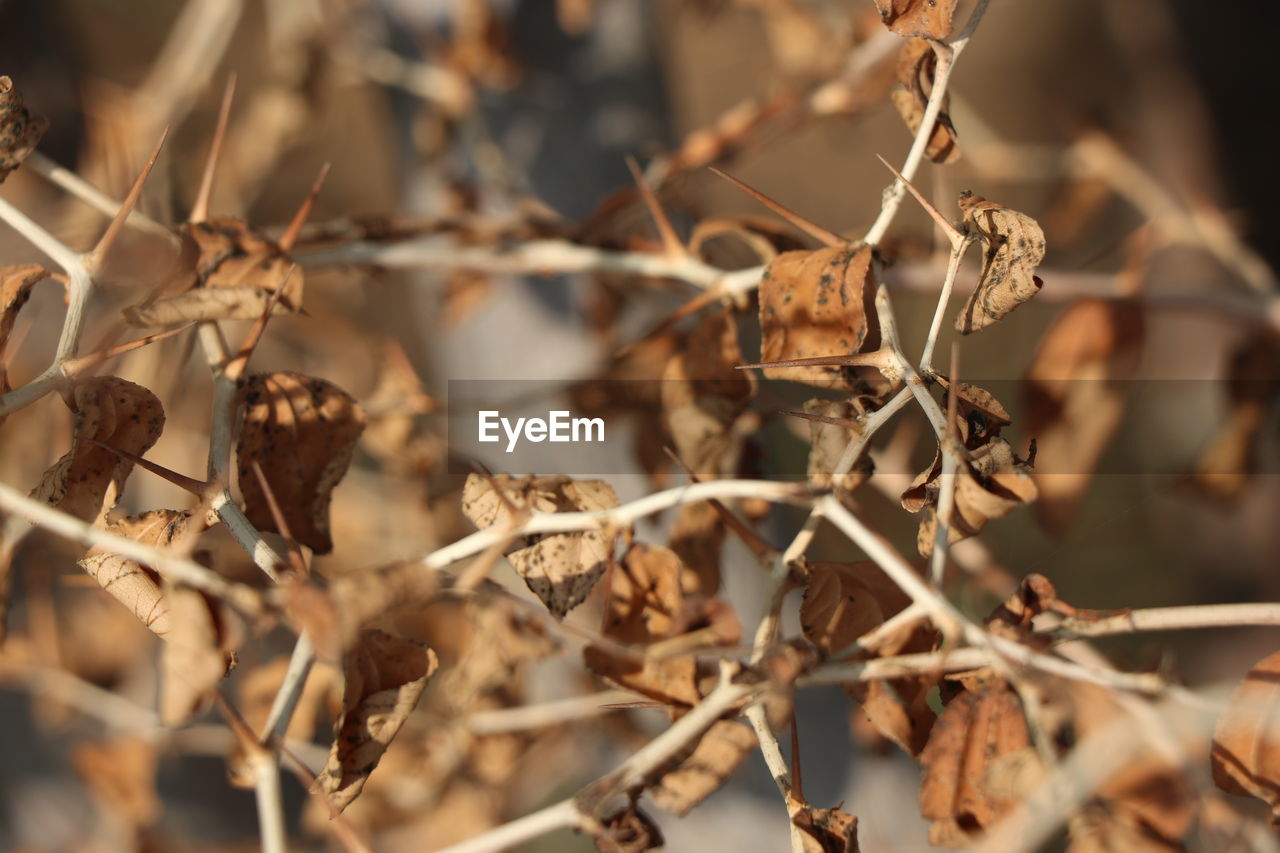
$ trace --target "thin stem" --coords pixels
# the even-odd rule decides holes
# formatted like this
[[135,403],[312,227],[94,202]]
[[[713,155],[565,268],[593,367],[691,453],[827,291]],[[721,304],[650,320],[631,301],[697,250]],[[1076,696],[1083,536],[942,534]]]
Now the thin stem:
[[226,580],[215,572],[188,559],[177,557],[149,545],[99,529],[45,503],[33,500],[5,484],[0,484],[0,507],[26,519],[55,534],[91,547],[100,547],[148,566],[173,581],[200,589],[231,604],[247,614],[261,613],[263,606],[260,594],[248,586]]
[[1099,619],[1068,618],[1059,624],[1039,632],[1060,639],[1070,639],[1146,632],[1243,626],[1280,626],[1280,603],[1234,603],[1226,604],[1151,608],[1132,610]]
[[[979,0],[961,33],[948,44],[934,43],[937,58],[932,89],[921,123],[900,172],[907,181],[913,180],[925,154],[943,104],[950,79],[956,61],[967,45],[989,4],[989,0]],[[905,195],[905,187],[902,180],[895,179],[894,183],[886,190],[880,213],[863,240],[869,245],[879,245],[898,211]]]
[[284,679],[275,697],[259,740],[268,750],[277,751],[283,743],[285,734],[296,708],[308,675],[315,660],[315,650],[307,634],[304,632],[299,635],[292,653]]

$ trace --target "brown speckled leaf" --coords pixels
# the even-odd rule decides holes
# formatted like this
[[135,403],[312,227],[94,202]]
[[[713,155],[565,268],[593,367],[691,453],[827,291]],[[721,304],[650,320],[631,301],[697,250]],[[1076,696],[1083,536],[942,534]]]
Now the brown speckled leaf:
[[[151,569],[123,556],[94,547],[78,563],[101,587],[129,609],[145,626],[158,636],[167,637],[172,625],[169,604],[164,598],[160,576]],[[108,526],[108,532],[161,548],[169,545],[183,534],[191,518],[191,512],[163,509],[121,519]]]
[[438,664],[436,654],[423,644],[375,630],[363,630],[344,662],[345,682],[342,711],[334,725],[334,740],[326,765],[317,778],[317,786],[328,795],[333,806],[341,811],[355,799],[391,742],[417,704]]
[[[880,346],[880,331],[874,303],[876,285],[869,248],[840,247],[782,253],[767,266],[760,283],[761,361],[768,362],[875,351]],[[854,367],[807,366],[765,369],[765,376],[845,389],[856,387]]]
[[675,767],[663,775],[650,792],[655,804],[667,811],[682,817],[722,786],[742,762],[757,746],[757,737],[749,725],[735,720],[720,720],[713,724],[699,740],[692,752]]
[[168,604],[170,630],[166,633],[161,660],[160,718],[163,725],[174,726],[187,722],[201,709],[216,686],[235,666],[236,658],[231,649],[235,644],[227,609],[218,601],[191,587],[165,582],[162,595]]
[[[603,531],[526,536],[507,556],[516,570],[554,616],[561,618],[585,599],[608,566],[612,554],[613,536]],[[541,512],[598,511],[619,506],[616,494],[607,483],[597,480],[575,480],[562,476],[526,477],[520,478],[500,474],[491,479],[516,508]],[[467,477],[462,500],[463,513],[481,529],[510,522],[510,510],[494,491],[489,479],[472,474]]]
[[1029,732],[1019,699],[1006,686],[999,685],[976,691],[966,690],[951,700],[935,723],[928,744],[920,755],[924,776],[920,792],[921,813],[934,822],[930,830],[930,843],[946,846],[966,846],[973,835],[989,827],[1016,804],[1016,799],[996,796],[989,792],[984,781],[991,763],[1004,755],[1022,750],[1030,745]]
[[1043,231],[1035,219],[966,191],[959,196],[966,226],[980,235],[984,251],[982,268],[978,284],[955,323],[957,331],[968,334],[991,325],[1034,296],[1043,284],[1034,273],[1045,256],[1045,240]]
[[875,0],[883,23],[894,32],[907,37],[926,37],[936,39],[944,39],[951,34],[957,0]]
[[69,396],[74,418],[74,430],[71,450],[45,472],[31,496],[85,521],[93,521],[103,509],[113,507],[134,465],[112,451],[85,440],[90,438],[140,457],[158,440],[164,427],[165,416],[159,400],[146,388],[116,377],[84,378],[73,383]]
[[297,310],[302,306],[303,274],[300,269],[292,269],[293,263],[275,243],[257,233],[242,221],[214,219],[186,225],[182,231],[185,253],[192,261],[180,292],[124,309],[124,317],[131,325],[147,327],[182,323],[200,320],[255,319],[262,315],[272,293],[288,278],[276,310]]
[[9,76],[0,76],[0,182],[4,181],[11,172],[16,169],[36,147],[48,127],[48,122],[44,117],[33,114],[23,104],[23,100]]
[[357,441],[365,425],[365,415],[357,400],[329,381],[289,372],[252,375],[243,381],[238,395],[245,414],[237,442],[238,483],[245,502],[246,517],[260,530],[280,531],[250,463],[257,461],[286,519],[291,535],[316,553],[328,553],[334,547],[330,535],[329,508],[332,492],[346,472]]

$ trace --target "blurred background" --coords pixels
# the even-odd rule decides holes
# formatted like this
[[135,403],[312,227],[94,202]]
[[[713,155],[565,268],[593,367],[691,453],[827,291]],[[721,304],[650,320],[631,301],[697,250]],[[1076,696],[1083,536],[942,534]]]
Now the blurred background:
[[[683,237],[707,218],[764,217],[758,204],[704,168],[714,164],[834,232],[856,239],[875,218],[889,177],[875,155],[900,163],[912,137],[889,98],[899,37],[885,33],[871,0],[135,0],[0,0],[0,67],[50,125],[39,152],[120,199],[165,126],[172,134],[140,208],[163,223],[183,222],[194,198],[226,79],[234,72],[237,92],[210,210],[279,235],[325,162],[333,164],[296,254],[307,272],[306,316],[275,320],[254,364],[324,376],[364,401],[391,400],[404,421],[378,417],[334,501],[335,552],[315,562],[331,577],[423,554],[466,533],[439,413],[450,379],[574,380],[601,374],[618,346],[638,337],[693,295],[686,285],[575,275],[524,277],[435,269],[366,269],[343,261],[340,247],[426,235],[493,247],[548,233],[607,248],[653,249],[656,237],[624,161],[636,157]],[[1271,3],[1238,9],[1180,0],[994,0],[952,79],[950,112],[962,153],[957,163],[923,168],[916,182],[950,216],[963,189],[1035,216],[1047,234],[1043,293],[1007,320],[964,341],[961,376],[990,388],[1013,413],[1014,446],[1028,438],[1019,386],[1046,331],[1075,298],[1138,296],[1146,318],[1129,384],[1133,399],[1078,501],[1056,521],[1024,508],[984,530],[981,551],[957,549],[957,560],[983,568],[956,581],[959,603],[984,615],[1012,581],[1038,571],[1073,605],[1102,609],[1280,598],[1280,435],[1276,399],[1280,227],[1270,110],[1276,94],[1270,44],[1280,13]],[[108,783],[86,771],[83,744],[103,737],[103,722],[68,710],[34,684],[6,678],[0,701],[0,850],[256,850],[252,794],[227,785],[215,718],[167,741],[154,757],[160,800],[124,829]],[[622,758],[626,744],[662,728],[661,713],[640,711],[521,744],[489,781],[474,765],[464,791],[448,773],[424,782],[409,760],[348,812],[382,850],[427,850],[566,795]],[[71,550],[43,540],[25,547],[15,565],[9,647],[147,706],[153,702],[152,637],[78,576]],[[836,689],[797,697],[806,795],[859,816],[863,850],[924,848],[916,763],[855,736],[848,700]],[[670,849],[784,849],[786,823],[764,763],[754,754],[731,783],[684,819],[660,818]],[[180,471],[202,471],[210,401],[206,365],[177,339],[125,359],[116,372],[150,386],[164,401],[171,424],[149,458]],[[1275,646],[1274,631],[1222,630],[1116,639],[1103,645],[1120,666],[1174,672],[1193,685],[1233,680]],[[908,201],[881,249],[908,350],[924,342],[946,256],[925,214]],[[68,415],[49,399],[13,415],[0,430],[0,479],[29,489],[69,442]],[[26,167],[7,178],[0,193],[76,250],[93,245],[105,219]],[[63,317],[56,287],[36,291],[9,359],[15,386],[47,365]],[[746,549],[730,541],[721,564],[725,593],[748,622],[760,606],[760,575]],[[1231,477],[1206,476],[1206,453],[1223,441],[1242,396],[1264,401]],[[869,489],[858,506],[873,527],[913,556],[917,520],[890,498]],[[130,265],[100,297],[91,342],[135,296],[151,250],[137,237]],[[523,701],[548,700],[582,687],[571,666],[541,662],[520,671]],[[653,490],[656,478],[639,459],[600,461],[622,501]],[[326,849],[322,819],[286,781],[290,817],[305,849]],[[130,512],[180,502],[176,488],[136,473],[124,498]],[[770,419],[759,439],[790,466],[805,453],[802,437]],[[8,227],[0,227],[0,259],[11,265],[43,259]],[[289,649],[283,631],[241,654],[244,673]],[[459,627],[457,613],[403,615],[427,639]],[[786,542],[801,518],[777,511],[760,525],[773,542]],[[517,463],[554,474],[566,464],[547,445]],[[759,262],[740,246],[720,246],[714,261],[730,268]],[[834,559],[856,556],[844,540],[823,534],[814,554]],[[565,833],[529,850],[592,849],[590,840]],[[754,360],[760,335],[748,310],[741,325],[745,358]],[[1242,386],[1231,365],[1249,345],[1260,353]],[[929,461],[923,444],[893,474],[910,475]],[[224,570],[250,578],[253,570],[226,548]],[[784,229],[775,246],[813,245]]]

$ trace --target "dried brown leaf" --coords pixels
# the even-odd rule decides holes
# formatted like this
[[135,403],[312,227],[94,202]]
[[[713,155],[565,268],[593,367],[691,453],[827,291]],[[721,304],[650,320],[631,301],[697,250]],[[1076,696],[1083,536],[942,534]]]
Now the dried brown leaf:
[[9,76],[0,76],[0,182],[4,181],[13,170],[17,169],[35,148],[48,128],[48,122],[44,117],[34,114],[24,106],[22,97]]
[[736,468],[741,455],[744,433],[737,423],[755,393],[756,381],[752,373],[734,369],[744,361],[738,343],[738,336],[731,312],[726,310],[706,318],[691,335],[685,347],[671,358],[666,367],[661,385],[663,417],[679,458],[696,474],[708,476],[731,476]]
[[288,372],[251,375],[242,382],[238,394],[244,415],[237,442],[238,481],[249,521],[260,530],[280,532],[252,465],[257,461],[274,496],[283,511],[291,535],[302,544],[321,554],[331,551],[329,508],[332,492],[347,470],[354,448],[365,425],[365,415],[357,400],[329,381]]
[[[699,599],[686,600],[681,581],[684,568],[678,556],[670,549],[636,542],[611,571],[602,632],[608,638],[628,645],[645,645],[677,636],[689,628]],[[666,704],[692,706],[700,700],[696,659],[688,655],[642,660],[614,654],[607,649],[595,645],[584,648],[584,662],[589,669],[612,682]]]
[[160,718],[163,725],[174,726],[187,722],[203,707],[210,693],[235,665],[236,659],[231,649],[237,644],[230,613],[224,605],[198,590],[183,585],[164,583],[163,596],[168,605],[170,629],[166,635],[161,658],[161,675]]
[[277,244],[255,232],[243,221],[214,219],[188,224],[182,231],[184,254],[190,266],[186,274],[178,276],[175,283],[181,290],[154,301],[149,300],[124,310],[124,319],[132,325],[144,327],[226,319],[257,319],[263,314],[274,291],[285,283],[276,310],[295,311],[302,307],[303,274]]
[[957,0],[875,0],[883,22],[890,30],[903,36],[939,39],[946,39],[951,33]]
[[663,847],[665,842],[660,829],[655,822],[634,804],[610,815],[598,823],[603,833],[595,838],[595,848],[603,853],[641,853]]
[[[904,88],[894,90],[891,95],[892,100],[913,136],[919,132],[933,88],[937,57],[928,41],[922,38],[913,38],[905,44],[899,54],[897,70],[899,81]],[[943,96],[943,102],[927,144],[926,153],[933,162],[944,164],[955,162],[960,156],[956,132],[949,114],[950,93]]]
[[671,530],[669,546],[680,558],[685,570],[682,576],[682,587],[686,593],[699,593],[705,596],[712,596],[719,590],[721,583],[720,567],[722,546],[726,537],[726,525],[709,501],[682,504],[677,514]]
[[[585,599],[604,572],[611,559],[614,535],[605,531],[580,532],[521,537],[519,546],[508,554],[509,560],[531,589],[557,618],[561,618]],[[617,496],[606,482],[596,480],[575,480],[560,476],[530,477],[519,478],[503,475],[489,479],[472,474],[468,476],[463,492],[462,511],[481,529],[513,522],[508,502],[518,509],[542,512],[596,511],[618,507]],[[494,490],[495,484],[506,497],[505,503]]]
[[1091,475],[1121,421],[1124,407],[1124,382],[1133,376],[1137,368],[1144,336],[1145,312],[1137,301],[1085,299],[1077,302],[1063,312],[1045,335],[1027,373],[1024,387],[1027,404],[1027,432],[1037,440],[1037,459],[1043,472],[1032,474],[1041,494],[1036,507],[1037,518],[1054,534],[1064,534],[1091,479]]
[[[160,577],[154,570],[120,555],[95,546],[78,563],[106,591],[127,608],[149,629],[158,636],[167,637],[172,626],[169,604],[165,599]],[[166,547],[182,537],[192,517],[190,512],[162,509],[118,520],[107,527],[108,532],[161,548]]]
[[43,474],[31,496],[85,521],[92,521],[103,510],[114,506],[134,464],[91,440],[141,457],[159,438],[165,424],[165,416],[159,400],[146,388],[116,377],[85,377],[74,382],[69,393],[69,404],[74,415],[72,449]]
[[933,822],[930,832],[930,843],[944,846],[965,846],[975,834],[990,826],[1016,804],[1017,798],[996,796],[989,793],[983,783],[991,764],[1002,756],[1026,749],[1030,744],[1029,732],[1021,705],[1013,692],[1002,684],[977,691],[965,690],[951,700],[935,723],[928,743],[920,756],[924,771],[920,800],[922,814]]
[[1261,799],[1271,807],[1273,822],[1280,823],[1280,713],[1280,651],[1263,659],[1251,668],[1234,692],[1227,708],[1220,717],[1215,728],[1211,760],[1214,783],[1228,793]]
[[699,740],[694,750],[675,767],[663,775],[650,792],[655,804],[667,811],[683,816],[722,786],[736,769],[757,746],[757,737],[749,725],[735,720],[720,720],[713,724]]
[[[992,519],[1006,516],[1021,504],[1036,500],[1037,490],[1028,465],[1013,455],[1012,449],[1004,439],[994,438],[985,445],[969,452],[970,462],[961,464],[957,472],[952,516],[948,526],[948,545],[976,535]],[[918,477],[903,496],[903,506],[913,512],[924,506],[925,513],[917,533],[917,545],[920,554],[925,557],[932,555],[937,525],[936,505],[940,492],[941,459],[939,454],[932,467]]]
[[157,756],[155,742],[143,737],[122,736],[108,740],[79,742],[72,748],[72,764],[104,811],[135,829],[150,826],[160,816],[161,804],[156,791]]
[[[763,273],[759,290],[762,362],[773,362],[804,358],[872,352],[880,347],[880,330],[874,302],[876,288],[871,249],[847,246],[809,251],[784,252],[771,262]],[[806,366],[764,369],[765,376],[848,390],[859,386],[854,367]]]
[[866,481],[875,469],[869,456],[864,454],[849,472],[837,477],[832,473],[848,448],[863,432],[856,424],[862,412],[853,400],[833,400],[814,398],[804,402],[803,411],[808,414],[850,422],[846,425],[813,419],[808,422],[811,443],[807,464],[807,473],[810,483],[817,488],[833,488],[844,494],[852,492]]
[[848,563],[811,563],[800,612],[801,625],[804,635],[827,655],[839,654],[859,637],[884,621],[884,610],[864,578],[870,574],[869,567],[879,571],[873,563]]
[[[958,435],[966,448],[972,450],[979,448],[998,435],[1002,428],[1012,423],[1011,416],[1001,403],[989,392],[977,386],[960,381],[956,387],[957,418],[956,423]],[[949,393],[951,386],[950,378],[941,374],[934,374],[940,388]]]
[[858,819],[838,808],[820,809],[805,804],[792,815],[792,823],[801,830],[805,853],[859,853],[860,849],[857,836]]
[[1189,479],[1190,486],[1201,494],[1226,501],[1237,499],[1257,472],[1258,439],[1275,398],[1280,392],[1280,338],[1265,330],[1245,340],[1232,355],[1227,376],[1231,408],[1226,420],[1202,452]]
[[437,666],[436,654],[425,645],[376,630],[364,630],[344,661],[345,682],[342,711],[334,725],[334,741],[326,765],[317,778],[317,784],[337,810],[342,811],[357,797],[389,745],[417,704]]
[[956,318],[955,328],[964,335],[991,325],[1034,296],[1043,284],[1034,273],[1045,256],[1045,243],[1043,231],[1035,220],[1028,216],[965,191],[959,198],[966,226],[979,235],[985,248],[979,281],[964,308]]

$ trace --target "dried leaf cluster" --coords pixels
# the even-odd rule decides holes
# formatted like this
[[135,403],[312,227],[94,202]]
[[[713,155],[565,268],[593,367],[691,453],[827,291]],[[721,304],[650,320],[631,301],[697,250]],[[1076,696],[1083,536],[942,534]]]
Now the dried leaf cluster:
[[[1273,831],[1199,781],[1207,767],[1220,791],[1262,800],[1280,825],[1279,655],[1255,663],[1205,726],[1206,695],[1180,685],[1174,672],[1120,669],[1085,640],[1137,631],[1280,624],[1280,604],[1094,611],[1069,604],[1033,565],[998,565],[992,531],[1069,537],[1124,426],[1159,302],[1132,282],[1112,296],[1056,294],[1043,220],[965,190],[953,222],[914,185],[924,164],[952,170],[974,157],[951,114],[951,72],[989,5],[940,0],[879,0],[856,15],[792,2],[734,2],[758,19],[786,90],[770,101],[737,106],[661,155],[579,221],[568,221],[516,188],[482,130],[480,102],[524,79],[499,3],[459,2],[430,62],[416,64],[373,44],[336,12],[272,20],[278,44],[238,115],[229,83],[187,221],[170,226],[141,213],[190,163],[167,142],[153,97],[117,95],[128,159],[162,138],[122,203],[109,203],[80,177],[59,181],[113,217],[95,246],[81,254],[5,200],[0,217],[54,262],[0,266],[0,466],[27,479],[0,494],[0,676],[30,688],[44,727],[68,733],[74,712],[98,720],[102,732],[75,738],[69,762],[122,850],[189,847],[166,822],[163,763],[189,739],[225,759],[229,784],[255,790],[260,847],[496,851],[565,829],[602,851],[648,851],[761,757],[779,791],[776,813],[795,853],[852,853],[870,844],[886,817],[806,797],[801,754],[844,765],[850,757],[810,738],[802,690],[838,685],[859,751],[887,751],[919,768],[918,812],[935,847],[1034,850],[1057,837],[1070,851],[1185,850]],[[631,427],[630,466],[647,493],[633,500],[611,479],[547,471],[491,473],[479,459],[456,459],[437,415],[451,408],[415,344],[373,326],[364,299],[392,315],[388,270],[409,265],[437,272],[440,328],[470,322],[519,275],[582,274],[594,363],[574,373],[567,397],[576,412]],[[404,87],[432,105],[411,135],[421,157],[444,178],[437,219],[351,217],[307,224],[328,166],[285,225],[211,213],[221,196],[249,198],[318,119],[335,67],[329,48],[362,80]],[[864,237],[841,235],[720,171],[778,218],[708,215],[681,200],[682,181],[820,120],[857,115],[888,100],[914,140]],[[1229,345],[1222,422],[1180,479],[1194,499],[1241,506],[1273,453],[1280,364],[1274,294],[1261,294],[1252,331]],[[1065,303],[1010,386],[967,377],[974,345],[1010,340],[1040,292]],[[9,77],[0,77],[0,178],[51,171],[37,148],[47,127]],[[32,291],[48,278],[65,284],[65,318],[47,370],[28,369]],[[946,269],[918,262],[924,238],[884,238],[909,192],[950,242]],[[921,356],[900,295],[905,269],[924,276],[936,305]],[[555,17],[566,34],[589,34],[604,10],[582,0],[560,0]],[[281,769],[296,777],[309,800],[287,816]],[[481,180],[447,171],[459,152],[475,148]],[[934,363],[950,335],[951,366]]]

